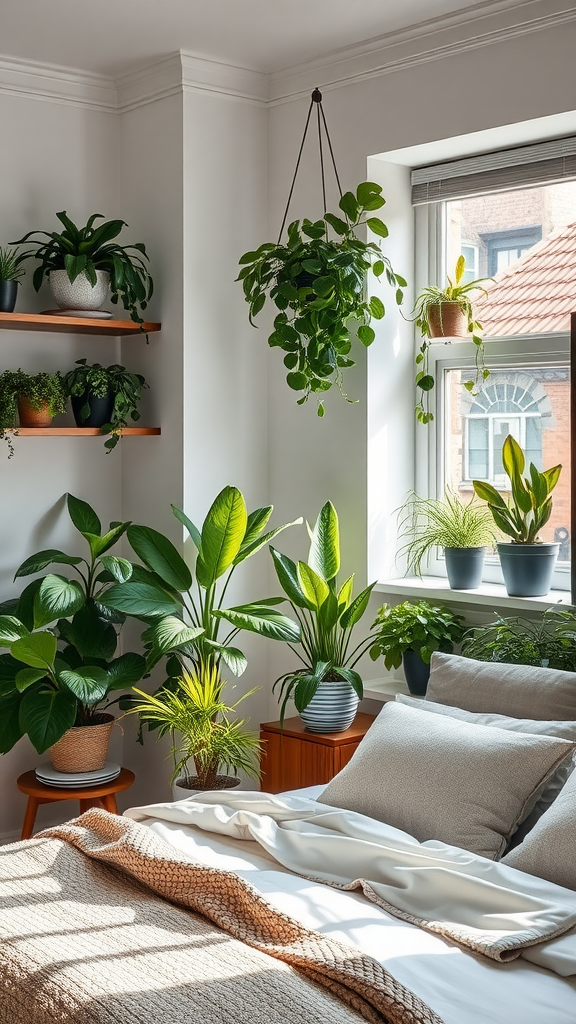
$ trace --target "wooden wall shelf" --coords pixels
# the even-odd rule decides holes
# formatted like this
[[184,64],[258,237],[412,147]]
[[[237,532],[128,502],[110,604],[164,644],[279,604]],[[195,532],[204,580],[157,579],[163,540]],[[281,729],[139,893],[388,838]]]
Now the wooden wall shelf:
[[[59,437],[64,436],[87,437],[100,437],[104,438],[110,436],[109,434],[102,434],[99,428],[59,427],[42,427],[38,428],[24,427],[8,428],[6,432],[14,433],[19,437],[33,436],[35,437],[44,436]],[[153,435],[157,436],[161,434],[161,427],[129,427],[127,428],[122,428],[118,433],[123,436],[138,436]]]
[[104,336],[117,336],[121,335],[142,336],[147,333],[155,333],[161,330],[161,323],[144,322],[141,326],[130,320],[118,319],[92,319],[80,317],[61,316],[44,313],[35,314],[19,313],[8,313],[0,312],[0,329],[42,332],[82,334]]

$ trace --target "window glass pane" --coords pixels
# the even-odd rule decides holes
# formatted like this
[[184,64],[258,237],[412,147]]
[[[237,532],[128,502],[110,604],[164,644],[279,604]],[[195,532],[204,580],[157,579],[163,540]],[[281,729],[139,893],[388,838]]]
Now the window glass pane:
[[523,367],[493,369],[481,393],[473,396],[461,386],[463,382],[471,379],[470,369],[457,369],[445,371],[444,383],[449,413],[444,423],[445,483],[465,500],[473,495],[472,479],[478,479],[490,481],[505,498],[509,497],[509,485],[502,463],[502,442],[509,433],[520,443],[526,455],[527,463],[533,462],[538,469],[548,469],[561,462],[563,468],[559,482],[553,493],[553,507],[551,519],[541,532],[542,540],[560,542],[560,561],[568,562],[570,558],[570,472],[569,367]]

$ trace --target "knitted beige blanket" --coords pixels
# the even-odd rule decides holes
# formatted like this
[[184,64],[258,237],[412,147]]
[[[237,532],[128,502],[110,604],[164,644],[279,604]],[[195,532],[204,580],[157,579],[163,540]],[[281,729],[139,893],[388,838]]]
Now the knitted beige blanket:
[[189,862],[148,829],[132,821],[93,808],[72,822],[41,832],[37,838],[0,849],[0,1024],[239,1024],[358,1024],[363,1019],[379,1024],[443,1024],[435,1014],[372,958],[300,925],[271,906],[249,883],[230,872]]

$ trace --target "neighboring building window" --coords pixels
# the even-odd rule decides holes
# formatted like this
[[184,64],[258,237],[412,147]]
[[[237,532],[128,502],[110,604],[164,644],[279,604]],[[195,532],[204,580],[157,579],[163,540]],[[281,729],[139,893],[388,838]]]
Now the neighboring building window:
[[509,267],[520,259],[524,254],[542,239],[542,224],[530,227],[518,227],[506,230],[487,233],[481,233],[482,240],[486,247],[487,265],[487,272],[489,276],[494,276]]
[[479,278],[479,246],[475,244],[467,244],[463,243],[461,247],[461,252],[465,260],[465,269],[463,277],[463,283],[468,283]]

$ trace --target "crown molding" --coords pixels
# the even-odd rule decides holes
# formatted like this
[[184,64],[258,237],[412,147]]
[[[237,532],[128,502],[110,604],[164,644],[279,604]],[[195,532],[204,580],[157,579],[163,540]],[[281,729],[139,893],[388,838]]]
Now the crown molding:
[[329,55],[272,73],[269,77],[269,105],[272,106],[308,96],[313,88],[320,86],[328,91],[396,72],[572,22],[576,21],[576,8],[567,4],[566,0],[487,0],[473,8],[448,17],[432,19],[411,28],[334,52]]
[[0,93],[77,106],[89,107],[89,109],[115,113],[117,109],[117,96],[114,81],[108,77],[50,64],[41,64],[30,61],[0,55]]
[[268,100],[268,75],[251,69],[212,60],[208,60],[181,51],[182,71],[182,81],[184,89],[188,91],[209,92],[221,94],[251,103],[266,105]]

